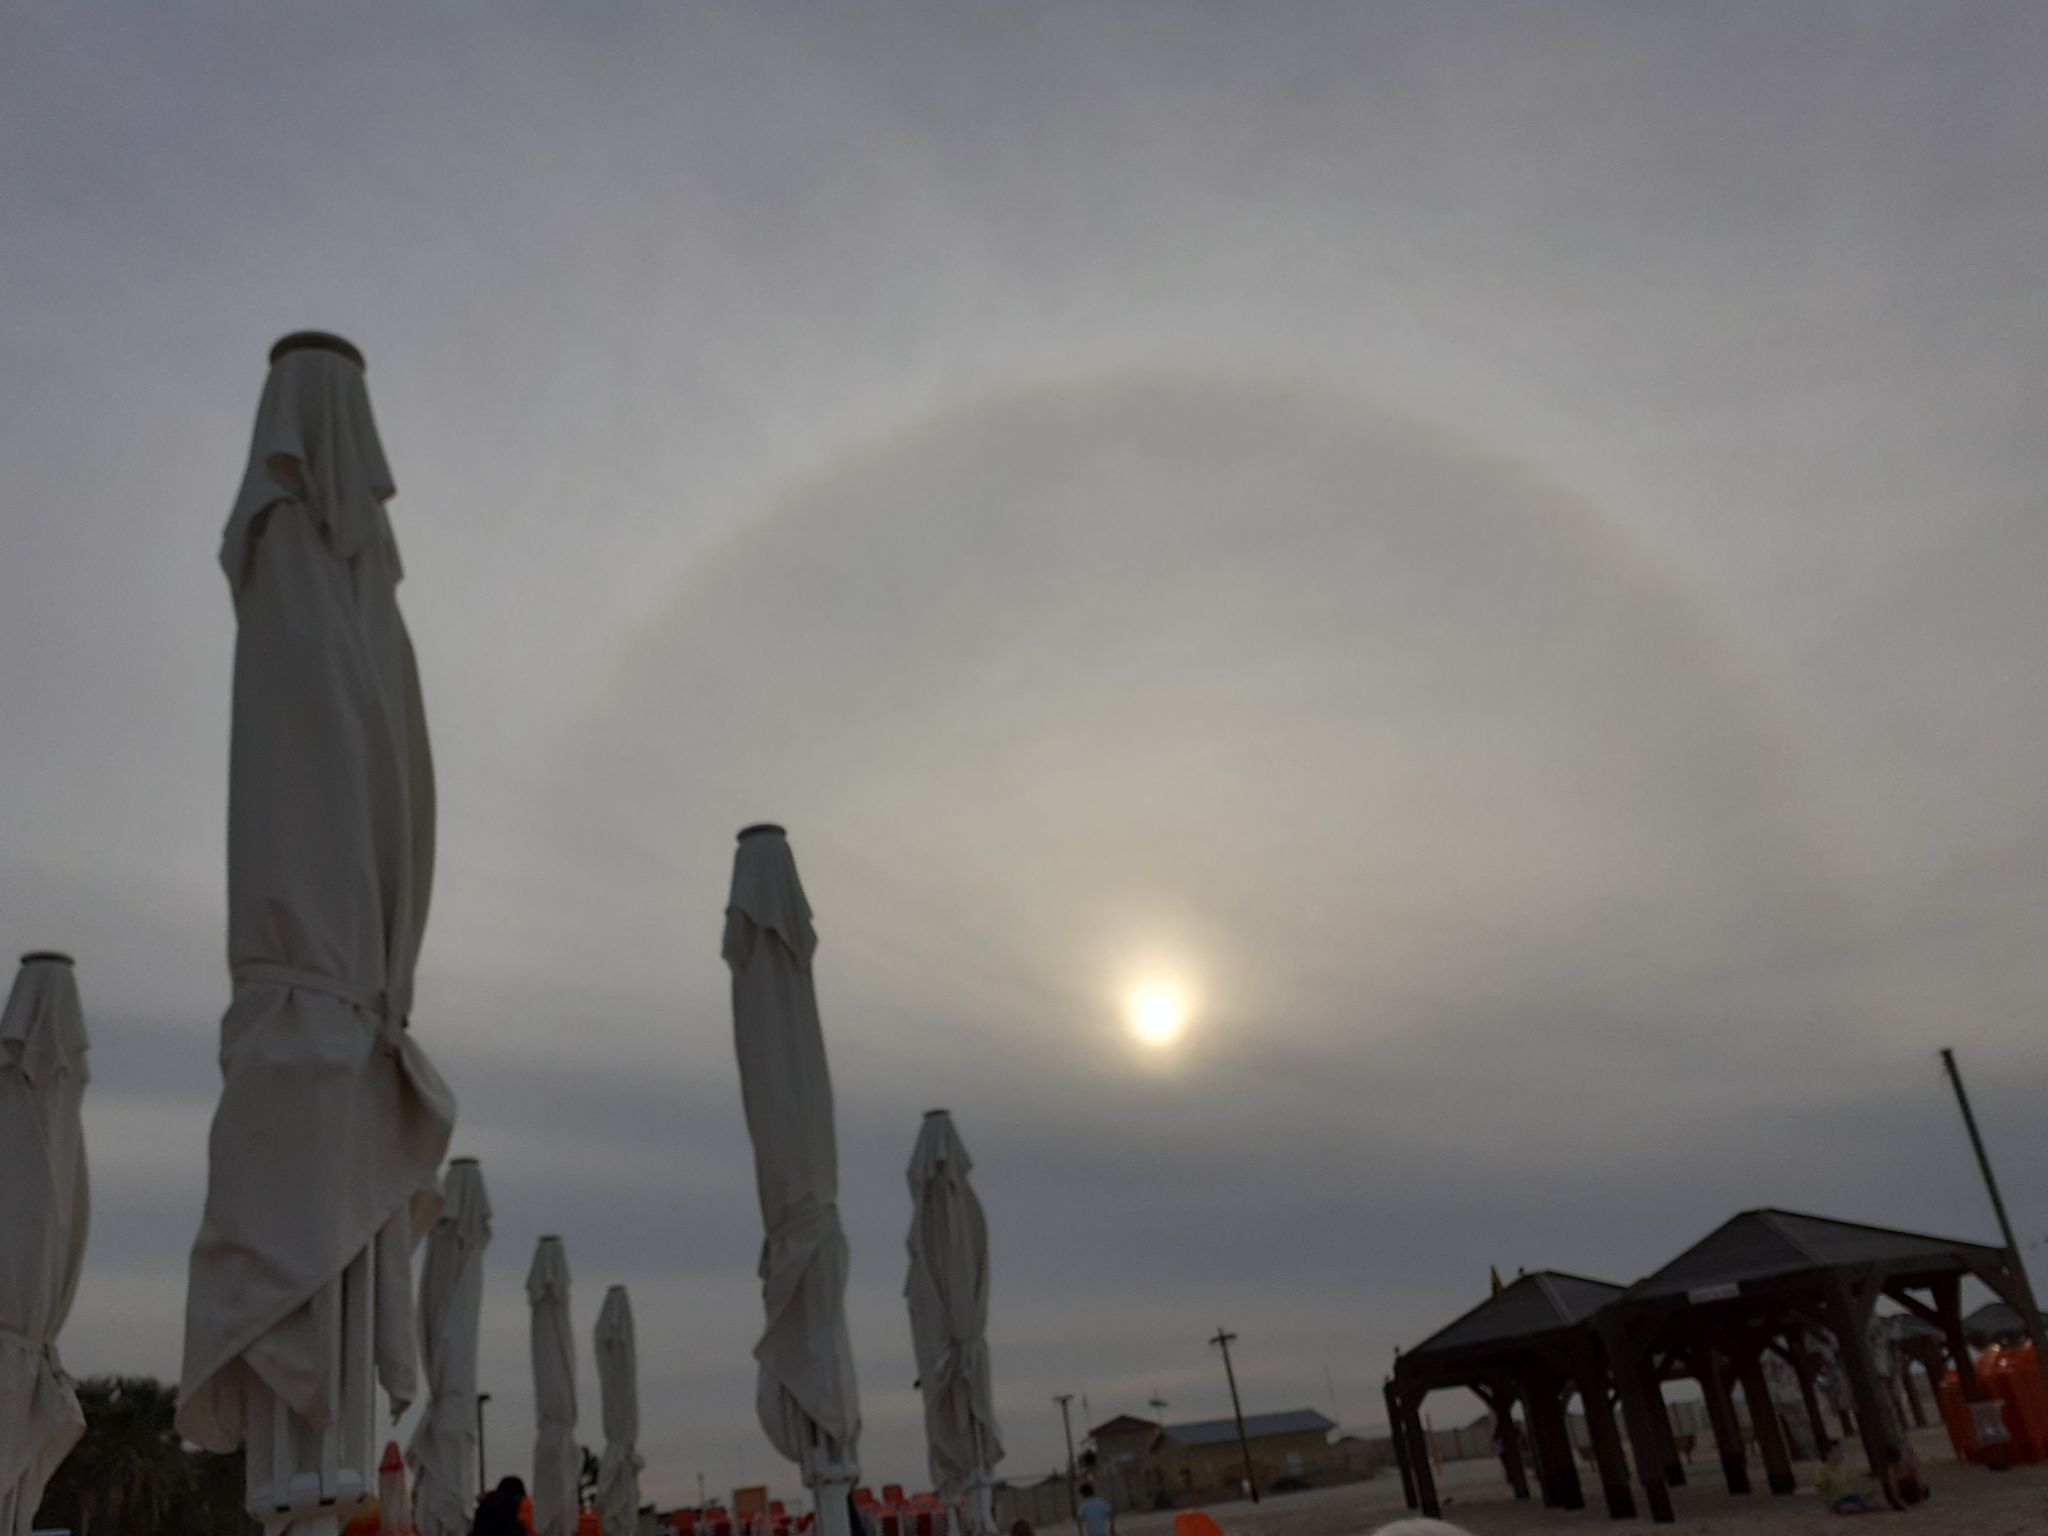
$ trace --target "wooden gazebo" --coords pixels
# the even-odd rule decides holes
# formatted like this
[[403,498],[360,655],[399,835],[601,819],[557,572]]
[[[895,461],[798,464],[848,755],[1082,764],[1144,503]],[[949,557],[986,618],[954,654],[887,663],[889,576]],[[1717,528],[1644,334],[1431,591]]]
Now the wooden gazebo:
[[[1609,1512],[1616,1519],[1635,1515],[1628,1469],[1614,1416],[1611,1378],[1602,1339],[1591,1320],[1624,1292],[1620,1286],[1551,1270],[1523,1275],[1398,1358],[1385,1392],[1394,1446],[1410,1507],[1436,1518],[1441,1513],[1419,1408],[1430,1391],[1465,1387],[1493,1411],[1505,1472],[1518,1499],[1530,1496],[1512,1407],[1519,1400],[1527,1417],[1538,1482],[1546,1506],[1577,1510],[1585,1505],[1569,1432],[1567,1405],[1574,1392],[1580,1397]],[[1677,1459],[1661,1413],[1660,1472]]]
[[1873,1475],[1879,1475],[1900,1434],[1870,1357],[1869,1332],[1877,1300],[1889,1296],[1914,1317],[1940,1330],[1967,1396],[1979,1395],[1960,1310],[1961,1281],[1973,1275],[2019,1310],[2027,1295],[2002,1248],[1768,1209],[1740,1213],[1601,1310],[1597,1321],[1620,1393],[1646,1502],[1659,1523],[1674,1519],[1666,1484],[1667,1461],[1655,1423],[1662,1415],[1658,1382],[1678,1373],[1694,1376],[1703,1388],[1730,1492],[1749,1492],[1742,1439],[1730,1387],[1740,1382],[1771,1491],[1790,1494],[1796,1486],[1785,1436],[1764,1381],[1763,1355],[1776,1351],[1798,1372],[1808,1412],[1818,1421],[1809,1338],[1828,1335],[1854,1398],[1856,1423]]

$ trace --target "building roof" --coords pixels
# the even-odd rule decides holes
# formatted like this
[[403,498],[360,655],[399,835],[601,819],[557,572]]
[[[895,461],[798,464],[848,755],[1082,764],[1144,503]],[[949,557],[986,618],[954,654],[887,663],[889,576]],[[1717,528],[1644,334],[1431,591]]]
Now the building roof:
[[1835,1270],[1879,1268],[1895,1274],[1955,1274],[2003,1261],[2001,1250],[1984,1245],[1772,1209],[1760,1209],[1735,1216],[1648,1277],[1627,1289],[1626,1302],[1674,1298],[1713,1299],[1695,1293],[1721,1290],[1733,1297],[1743,1285]]
[[[1308,1433],[1326,1433],[1336,1428],[1335,1422],[1313,1409],[1297,1409],[1279,1412],[1247,1415],[1244,1419],[1244,1432],[1248,1440],[1280,1435]],[[1233,1418],[1225,1418],[1164,1426],[1163,1434],[1178,1444],[1189,1447],[1231,1441],[1237,1438],[1237,1425]]]
[[1086,1431],[1090,1438],[1098,1438],[1105,1435],[1115,1436],[1156,1432],[1160,1427],[1156,1422],[1124,1413]]
[[1541,1271],[1523,1275],[1403,1355],[1406,1360],[1423,1360],[1490,1349],[1503,1349],[1533,1338],[1578,1326],[1625,1292],[1620,1285],[1555,1271]]
[[1962,1320],[1965,1335],[1974,1342],[2010,1336],[2023,1336],[2028,1330],[2018,1311],[2003,1301],[1992,1301],[1974,1310]]

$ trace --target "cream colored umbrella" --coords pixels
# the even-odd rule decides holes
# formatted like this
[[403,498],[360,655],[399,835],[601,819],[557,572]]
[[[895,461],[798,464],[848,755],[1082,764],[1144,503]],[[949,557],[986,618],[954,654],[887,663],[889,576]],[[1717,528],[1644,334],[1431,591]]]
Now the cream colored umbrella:
[[1004,1454],[992,1407],[990,1359],[985,1337],[988,1316],[989,1262],[985,1214],[968,1178],[973,1164],[947,1110],[926,1114],[907,1170],[914,1214],[908,1238],[909,1266],[905,1289],[925,1417],[930,1471],[939,1498],[958,1511],[968,1536],[995,1536],[991,1471]]
[[453,1159],[443,1182],[443,1207],[428,1239],[420,1284],[419,1311],[428,1401],[408,1448],[407,1459],[416,1473],[415,1514],[421,1536],[468,1536],[478,1481],[477,1364],[484,1253],[491,1236],[491,1211],[480,1167],[474,1158]]
[[27,1536],[48,1480],[83,1433],[85,1419],[57,1354],[56,1341],[70,1310],[80,1275],[89,1221],[89,1194],[80,1105],[89,1076],[87,1035],[70,958],[43,951],[24,956],[0,1021],[0,1536]]
[[339,339],[302,332],[273,348],[245,478],[220,550],[237,616],[228,807],[228,948],[234,995],[222,1024],[223,1087],[211,1133],[207,1198],[191,1258],[178,1427],[187,1440],[221,1453],[248,1441],[249,1509],[273,1532],[331,1533],[376,1486],[375,1383],[399,1412],[416,1394],[411,1253],[439,1208],[437,1173],[453,1125],[454,1101],[409,1029],[414,975],[427,912],[434,848],[434,791],[423,706],[412,650],[395,595],[402,569],[385,504],[394,491],[375,431],[360,354]]
[[575,1353],[570,1315],[570,1272],[560,1237],[550,1235],[540,1238],[526,1283],[531,1312],[531,1347],[537,1428],[531,1493],[536,1536],[572,1536],[578,1519],[578,1479],[582,1460],[575,1439],[576,1418]]
[[813,1495],[822,1536],[847,1536],[847,1500],[858,1473],[859,1405],[844,1305],[849,1255],[837,1212],[837,1165],[831,1088],[812,977],[816,936],[784,830],[763,824],[740,832],[722,948],[731,972],[735,1038],[746,1118],[754,1150],[765,1237],[759,1266],[767,1326],[754,1352],[759,1365],[756,1414],[775,1449],[798,1466]]
[[627,1290],[622,1284],[609,1287],[595,1329],[594,1343],[605,1444],[595,1493],[597,1510],[604,1536],[637,1536],[639,1501],[638,1473],[645,1466],[637,1452],[639,1424],[636,1347],[633,1316]]

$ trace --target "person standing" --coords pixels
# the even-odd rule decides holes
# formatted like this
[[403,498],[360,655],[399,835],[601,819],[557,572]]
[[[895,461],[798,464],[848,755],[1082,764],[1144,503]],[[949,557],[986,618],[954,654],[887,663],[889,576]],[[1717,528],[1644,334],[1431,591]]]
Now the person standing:
[[1092,1483],[1083,1482],[1079,1490],[1083,1498],[1077,1513],[1082,1524],[1082,1536],[1115,1536],[1115,1518],[1112,1506],[1097,1494]]

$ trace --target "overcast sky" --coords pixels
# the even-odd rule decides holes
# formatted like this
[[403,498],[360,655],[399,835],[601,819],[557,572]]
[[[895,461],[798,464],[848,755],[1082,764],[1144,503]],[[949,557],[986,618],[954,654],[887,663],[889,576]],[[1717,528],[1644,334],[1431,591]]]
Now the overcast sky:
[[[950,1105],[974,1155],[995,1249],[991,1344],[1012,1476],[1060,1458],[1055,1392],[1086,1394],[1097,1421],[1163,1393],[1175,1418],[1228,1411],[1208,1333],[1235,1328],[1247,1409],[1316,1406],[1369,1426],[1388,1358],[1483,1296],[1489,1263],[1634,1279],[1738,1209],[1770,1203],[1984,1239],[1994,1230],[1934,1052],[1959,1046],[2025,1241],[2046,1236],[2048,902],[2048,301],[2048,13],[2032,5],[1756,5],[652,7],[49,8],[0,23],[0,942],[75,951],[94,1036],[92,1248],[63,1351],[74,1370],[174,1372],[217,1073],[231,609],[215,558],[273,337],[316,324],[361,344],[388,453],[445,814],[414,1028],[461,1098],[455,1151],[480,1156],[497,1213],[484,1320],[492,1473],[528,1469],[532,1432],[523,1277],[539,1232],[568,1244],[588,1442],[600,1440],[588,1336],[606,1283],[632,1287],[653,1498],[766,1477],[795,1492],[752,1418],[758,1224],[718,945],[734,829],[764,816],[787,823],[822,935],[817,974],[836,1080],[868,1480],[926,1482],[903,1287],[907,1162],[922,1109]],[[1137,1045],[1126,1012],[1141,986],[1177,989],[1191,1014],[1174,1049]]]

